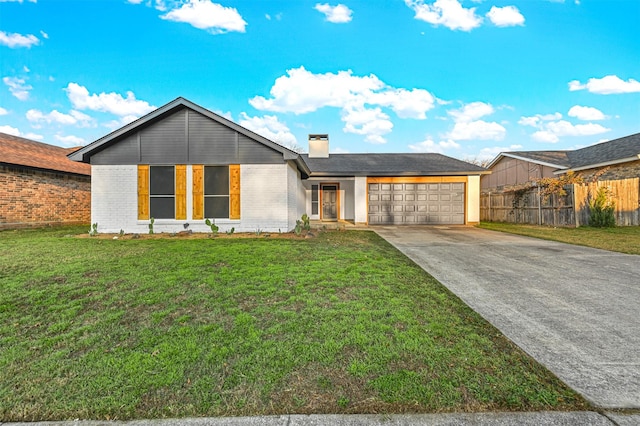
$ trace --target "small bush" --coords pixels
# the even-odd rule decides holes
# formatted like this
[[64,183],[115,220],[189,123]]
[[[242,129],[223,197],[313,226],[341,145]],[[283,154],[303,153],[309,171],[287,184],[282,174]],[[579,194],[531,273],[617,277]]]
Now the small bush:
[[589,203],[590,214],[589,225],[595,227],[614,227],[616,224],[614,211],[615,207],[615,203],[609,200],[609,191],[606,187],[601,187],[594,198]]

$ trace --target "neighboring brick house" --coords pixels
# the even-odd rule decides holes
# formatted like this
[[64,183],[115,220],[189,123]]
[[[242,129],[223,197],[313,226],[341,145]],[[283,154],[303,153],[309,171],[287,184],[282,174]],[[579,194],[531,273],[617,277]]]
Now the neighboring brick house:
[[91,169],[89,165],[68,160],[67,156],[78,148],[66,149],[6,134],[0,132],[0,229],[46,226],[63,224],[90,223],[91,182],[90,173]]
[[501,152],[487,167],[493,173],[481,176],[481,188],[482,192],[499,191],[511,187],[530,183],[542,177],[554,177],[572,171],[579,173],[587,180],[599,172],[603,172],[598,180],[614,180],[640,177],[640,133],[570,151],[535,151]]

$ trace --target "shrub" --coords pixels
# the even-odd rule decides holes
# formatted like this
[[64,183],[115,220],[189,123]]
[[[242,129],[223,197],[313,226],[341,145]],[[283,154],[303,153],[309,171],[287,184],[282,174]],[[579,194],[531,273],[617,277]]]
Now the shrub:
[[614,227],[616,224],[614,211],[615,203],[609,200],[609,192],[608,188],[602,187],[598,189],[596,196],[589,202],[590,217],[589,220],[589,225],[595,227]]

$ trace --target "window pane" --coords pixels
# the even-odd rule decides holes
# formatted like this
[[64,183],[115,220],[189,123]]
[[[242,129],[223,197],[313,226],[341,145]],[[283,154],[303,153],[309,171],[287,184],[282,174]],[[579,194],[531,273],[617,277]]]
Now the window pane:
[[175,218],[175,214],[174,197],[150,197],[150,217],[157,219],[171,219]]
[[204,179],[205,183],[204,187],[205,195],[229,195],[229,171],[228,166],[205,166],[205,175]]
[[175,187],[174,181],[175,177],[174,168],[173,166],[150,166],[150,195],[174,195]]
[[229,197],[205,197],[205,218],[229,218]]

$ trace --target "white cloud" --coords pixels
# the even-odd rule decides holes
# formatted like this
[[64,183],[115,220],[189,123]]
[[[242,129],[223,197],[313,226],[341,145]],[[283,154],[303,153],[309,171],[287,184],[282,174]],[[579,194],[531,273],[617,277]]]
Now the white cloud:
[[568,136],[588,136],[605,133],[611,130],[599,124],[589,123],[575,125],[565,120],[546,123],[542,129],[533,133],[532,138],[539,142],[557,143],[561,137]]
[[500,124],[496,122],[489,122],[479,119],[485,116],[493,114],[495,111],[492,105],[481,102],[472,102],[459,109],[450,111],[447,113],[453,117],[455,123],[453,129],[445,136],[455,141],[460,140],[502,140],[506,134],[506,129]]
[[239,124],[244,127],[268,139],[293,150],[298,150],[299,146],[296,138],[290,131],[286,124],[280,122],[276,116],[266,115],[262,117],[251,117],[242,111]]
[[8,86],[9,90],[13,96],[22,101],[27,100],[29,96],[29,92],[33,87],[27,84],[26,85],[26,80],[18,77],[4,77],[3,82]]
[[446,150],[455,149],[459,149],[460,145],[453,140],[449,140],[441,141],[437,143],[433,141],[433,139],[429,137],[423,141],[416,144],[412,144],[408,145],[409,149],[414,152],[427,153],[439,153],[443,154]]
[[49,39],[49,35],[45,32],[41,30],[40,32],[41,36],[45,39]]
[[456,122],[468,122],[476,120],[487,115],[492,115],[495,111],[492,105],[481,102],[473,102],[466,105],[461,109],[449,111],[449,115],[453,117]]
[[19,129],[12,127],[8,125],[4,125],[0,126],[0,132],[15,136],[22,137],[35,140],[42,140],[44,137],[41,135],[33,133],[25,133],[27,134],[22,133]]
[[62,146],[67,147],[74,147],[83,145],[87,142],[84,139],[76,136],[70,135],[64,136],[57,134],[59,135],[55,135],[55,139],[62,143]]
[[469,31],[480,26],[482,22],[482,18],[477,16],[475,13],[476,8],[464,8],[458,0],[437,0],[432,4],[426,4],[424,0],[405,0],[405,4],[415,12],[415,18],[427,22],[436,26],[443,25],[452,30],[456,30]]
[[0,45],[4,45],[10,48],[15,48],[24,47],[28,48],[39,43],[39,39],[35,36],[31,34],[27,35],[23,35],[16,33],[7,33],[3,31],[0,31]]
[[209,0],[189,0],[180,7],[172,10],[161,16],[162,19],[179,22],[187,23],[196,28],[207,30],[213,34],[219,34],[233,31],[244,33],[247,24],[235,8],[222,6]]
[[392,131],[393,124],[390,120],[388,115],[379,108],[366,108],[361,106],[343,109],[341,116],[345,123],[344,132],[362,135],[365,135],[365,141],[375,144],[384,144],[387,140],[382,136]]
[[385,143],[383,135],[391,131],[393,125],[388,115],[381,108],[390,108],[401,118],[425,119],[427,111],[433,108],[436,100],[434,96],[424,89],[406,89],[390,87],[373,74],[366,76],[354,76],[352,71],[340,71],[336,73],[314,74],[301,67],[287,70],[287,75],[278,77],[270,91],[271,98],[256,96],[248,101],[255,109],[277,112],[291,112],[295,114],[309,113],[325,107],[333,107],[341,109],[341,117],[346,126],[342,129],[346,132],[364,135],[366,140],[373,143]]
[[4,108],[0,107],[0,116],[7,115],[8,113],[8,111]]
[[574,80],[568,83],[569,89],[570,91],[587,90],[592,93],[599,94],[612,94],[635,93],[640,92],[640,82],[630,78],[629,80],[625,81],[614,75],[609,75],[602,78],[590,78],[586,84],[582,84],[578,80]]
[[325,19],[329,22],[334,23],[347,23],[351,21],[352,17],[353,11],[345,5],[341,4],[335,5],[337,6],[332,6],[327,3],[323,4],[317,3],[314,8],[325,15]]
[[[0,0],[0,4],[2,2],[14,2],[23,3],[23,0]],[[38,1],[36,0],[26,0],[32,3],[36,3]]]
[[128,2],[129,3],[134,4],[138,4],[142,3],[143,0],[127,0]]
[[47,114],[35,109],[31,109],[26,112],[26,119],[35,124],[45,122],[49,124],[54,123],[64,125],[76,125],[79,127],[90,127],[95,125],[94,120],[89,116],[81,112],[72,109],[69,114],[62,113],[56,110],[53,110]]
[[526,117],[521,117],[517,124],[525,126],[538,127],[542,121],[547,121],[560,120],[563,115],[557,112],[553,114],[548,114],[544,115],[538,114],[534,116]]
[[65,90],[74,108],[82,110],[88,109],[90,110],[111,113],[120,116],[134,116],[138,117],[152,111],[157,108],[144,101],[136,99],[134,93],[130,91],[126,93],[126,98],[119,94],[113,92],[111,93],[89,94],[89,92],[85,87],[72,82],[68,84]]
[[520,26],[524,26],[525,19],[518,9],[514,6],[499,7],[493,6],[490,10],[486,15],[490,20],[493,24],[499,27]]
[[575,105],[568,111],[568,115],[584,121],[593,121],[604,120],[606,117],[601,111],[595,108],[583,106]]
[[448,135],[448,137],[454,140],[503,140],[506,134],[506,129],[498,123],[494,122],[486,122],[482,120],[476,120],[478,121],[456,123],[452,131]]

